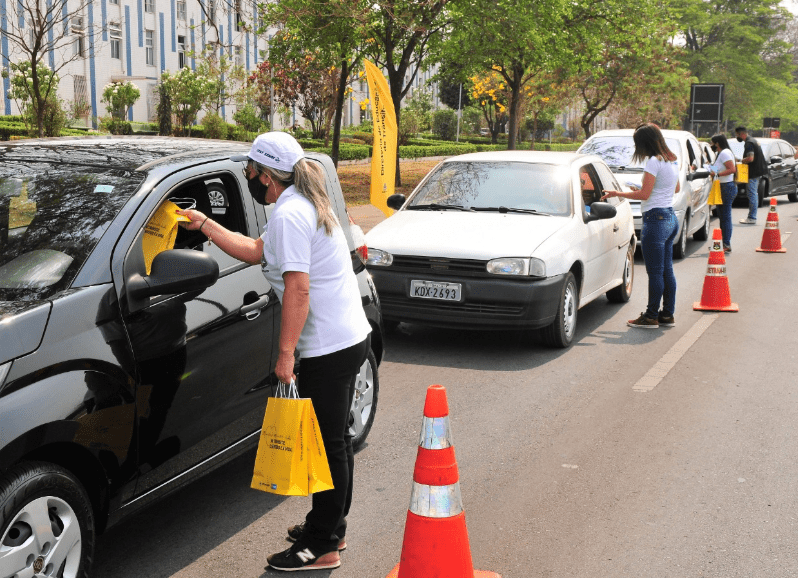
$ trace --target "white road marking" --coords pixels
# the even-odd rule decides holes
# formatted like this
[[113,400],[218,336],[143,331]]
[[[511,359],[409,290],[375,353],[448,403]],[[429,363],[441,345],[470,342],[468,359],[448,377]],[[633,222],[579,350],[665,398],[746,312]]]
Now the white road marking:
[[644,376],[639,379],[637,383],[633,386],[633,391],[640,392],[649,392],[654,389],[690,348],[714,321],[720,315],[716,313],[711,315],[705,315],[688,330],[667,353],[648,370]]

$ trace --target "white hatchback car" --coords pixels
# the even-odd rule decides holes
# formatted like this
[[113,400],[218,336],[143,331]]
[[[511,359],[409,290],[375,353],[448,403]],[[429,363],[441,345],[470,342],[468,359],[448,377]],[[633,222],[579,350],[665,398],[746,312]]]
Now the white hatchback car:
[[[678,259],[684,258],[686,254],[688,236],[693,235],[695,239],[703,241],[709,239],[711,212],[707,202],[712,184],[707,166],[708,162],[698,141],[692,133],[680,130],[661,130],[667,145],[676,156],[681,185],[680,192],[674,196],[674,209],[679,225],[679,231],[674,241],[673,256]],[[624,185],[641,185],[644,165],[630,162],[634,152],[633,129],[618,129],[601,131],[592,136],[581,145],[577,152],[597,155],[604,159],[618,179]],[[642,228],[641,201],[630,201],[634,217],[635,231],[639,235]]]
[[543,329],[542,334],[549,346],[568,347],[574,339],[578,309],[605,293],[612,302],[627,302],[633,288],[635,237],[630,204],[624,199],[600,200],[603,190],[620,188],[608,166],[598,156],[553,152],[503,151],[461,155],[442,162],[427,175],[407,200],[403,195],[392,195],[388,204],[399,211],[367,233],[368,266],[380,296],[384,321],[388,323],[409,322],[456,328],[495,329]]

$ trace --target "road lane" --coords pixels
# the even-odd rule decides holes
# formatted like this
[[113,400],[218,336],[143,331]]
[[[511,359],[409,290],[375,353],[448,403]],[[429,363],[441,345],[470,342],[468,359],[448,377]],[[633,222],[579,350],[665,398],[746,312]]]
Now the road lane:
[[[798,565],[795,546],[796,512],[789,482],[798,474],[794,427],[796,415],[795,307],[791,294],[796,283],[798,245],[788,238],[786,255],[758,254],[765,212],[758,227],[735,226],[734,252],[727,260],[732,299],[740,305],[740,313],[721,313],[652,391],[641,395],[632,388],[706,313],[692,311],[692,303],[700,299],[709,242],[689,244],[687,260],[675,263],[679,285],[675,328],[655,330],[628,329],[624,323],[645,308],[646,278],[641,259],[636,261],[636,287],[630,303],[621,307],[600,299],[580,310],[577,342],[569,351],[551,350],[509,334],[451,331],[404,325],[387,339],[388,353],[381,370],[380,408],[367,445],[356,457],[356,491],[342,567],[332,573],[335,577],[385,576],[399,559],[425,390],[433,382],[447,386],[454,440],[475,567],[511,577],[548,576],[788,576]],[[288,546],[283,537],[286,527],[301,520],[310,499],[272,496],[248,489],[253,455],[246,455],[113,529],[101,538],[95,575],[119,578],[148,577],[275,576],[263,570],[266,554]],[[798,215],[798,204],[779,202],[782,231],[791,231]],[[735,224],[745,210],[734,209]]]

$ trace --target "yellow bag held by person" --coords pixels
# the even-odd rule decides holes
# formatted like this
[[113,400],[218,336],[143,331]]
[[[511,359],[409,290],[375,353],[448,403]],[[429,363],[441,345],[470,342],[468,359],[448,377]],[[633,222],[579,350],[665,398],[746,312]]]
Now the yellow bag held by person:
[[167,199],[159,208],[145,227],[142,246],[147,275],[151,274],[151,265],[156,255],[163,251],[173,249],[175,242],[179,222],[190,222],[189,218],[175,213],[180,207]]
[[305,495],[333,488],[329,467],[311,399],[299,399],[294,382],[289,385],[279,384],[276,397],[269,398],[266,410],[253,472],[251,488],[281,495]]
[[734,181],[737,183],[748,183],[748,164],[738,163],[736,166],[737,170]]
[[717,179],[713,179],[711,190],[707,201],[709,205],[722,205],[722,199],[720,187],[720,181]]

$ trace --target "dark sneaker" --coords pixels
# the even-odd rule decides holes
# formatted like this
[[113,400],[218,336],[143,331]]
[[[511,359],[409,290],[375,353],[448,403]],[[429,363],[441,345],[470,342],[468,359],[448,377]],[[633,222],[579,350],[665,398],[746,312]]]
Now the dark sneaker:
[[742,224],[750,224],[754,225],[757,223],[756,219],[749,218],[745,218],[738,221]]
[[647,318],[643,312],[637,319],[627,321],[627,325],[631,327],[648,328],[659,328],[659,320]]
[[660,312],[658,316],[658,322],[660,326],[665,326],[670,327],[675,325],[675,320],[673,316],[667,316]]
[[732,249],[730,245],[724,245],[724,251],[725,253],[729,253],[732,252]]
[[[302,533],[304,530],[305,522],[288,528],[288,535],[287,539],[292,542],[296,542],[300,538]],[[338,544],[337,549],[340,551],[345,550],[347,546],[345,538],[341,538]]]
[[315,570],[338,568],[341,564],[340,553],[336,550],[329,552],[323,552],[315,550],[300,542],[294,544],[288,549],[279,553],[273,554],[266,559],[270,567],[277,570],[288,571]]

